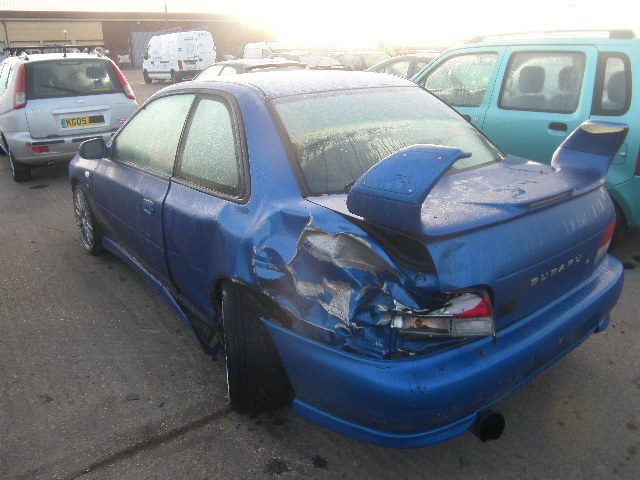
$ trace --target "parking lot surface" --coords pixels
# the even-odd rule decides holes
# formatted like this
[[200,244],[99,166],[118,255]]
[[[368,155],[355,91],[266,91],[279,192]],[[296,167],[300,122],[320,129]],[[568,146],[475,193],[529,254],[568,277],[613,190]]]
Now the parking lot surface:
[[[66,165],[34,171],[33,180],[19,185],[11,180],[6,157],[0,157],[0,479],[30,480],[51,479],[250,479],[254,478],[397,479],[636,479],[640,470],[640,296],[640,234],[631,234],[615,252],[626,264],[624,294],[612,314],[612,322],[607,332],[590,337],[583,345],[496,407],[506,417],[506,433],[498,440],[484,445],[469,433],[434,447],[412,450],[391,450],[364,444],[321,428],[296,417],[289,408],[252,418],[234,413],[227,404],[224,359],[207,357],[167,302],[133,270],[110,254],[93,257],[86,254],[76,231]],[[125,70],[140,102],[163,84],[144,85],[140,70]]]

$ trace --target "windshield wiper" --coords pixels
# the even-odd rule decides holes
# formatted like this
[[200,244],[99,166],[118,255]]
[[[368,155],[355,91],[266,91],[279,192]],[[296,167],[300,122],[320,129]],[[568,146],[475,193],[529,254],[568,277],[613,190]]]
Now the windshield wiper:
[[54,85],[43,84],[39,84],[39,86],[62,91],[69,93],[77,94],[81,94],[83,93],[77,90],[67,88]]

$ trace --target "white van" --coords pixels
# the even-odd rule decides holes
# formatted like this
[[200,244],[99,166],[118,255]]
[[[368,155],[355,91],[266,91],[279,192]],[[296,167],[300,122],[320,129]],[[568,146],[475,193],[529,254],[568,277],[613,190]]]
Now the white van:
[[143,75],[146,83],[150,83],[154,80],[169,80],[173,83],[194,77],[207,67],[214,63],[216,58],[216,51],[211,34],[207,31],[185,31],[153,36],[148,43],[147,49],[143,56]]
[[247,43],[245,46],[243,58],[246,59],[253,59],[270,58],[276,55],[279,51],[285,50],[285,46],[280,42],[269,42],[264,41],[258,42]]

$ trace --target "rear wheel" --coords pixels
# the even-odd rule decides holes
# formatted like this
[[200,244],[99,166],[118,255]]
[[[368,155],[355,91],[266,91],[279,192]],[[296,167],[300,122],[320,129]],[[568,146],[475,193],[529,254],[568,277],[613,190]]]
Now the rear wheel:
[[222,313],[224,329],[224,338],[227,360],[227,376],[229,397],[232,408],[241,413],[253,414],[277,409],[286,404],[292,397],[292,388],[277,350],[266,328],[260,319],[261,311],[260,305],[254,295],[236,284],[228,284],[222,291]]
[[143,70],[143,77],[144,81],[146,84],[150,84],[152,83],[152,79],[149,76],[147,71],[145,70]]
[[103,233],[101,227],[96,221],[84,191],[78,184],[73,187],[74,207],[74,211],[76,223],[83,245],[90,254],[97,255],[103,251],[102,241],[103,237]]
[[27,166],[22,164],[16,160],[10,149],[8,149],[8,155],[11,174],[14,181],[19,182],[23,182],[27,181],[31,179],[31,169]]

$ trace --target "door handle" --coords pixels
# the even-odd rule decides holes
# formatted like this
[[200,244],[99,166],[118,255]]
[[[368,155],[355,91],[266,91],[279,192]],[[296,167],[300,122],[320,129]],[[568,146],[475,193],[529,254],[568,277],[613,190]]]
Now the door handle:
[[143,204],[143,211],[149,215],[153,216],[155,213],[155,205],[153,201],[145,198],[142,202]]
[[561,131],[566,132],[568,128],[567,124],[560,122],[551,122],[548,127],[550,130],[557,131]]

